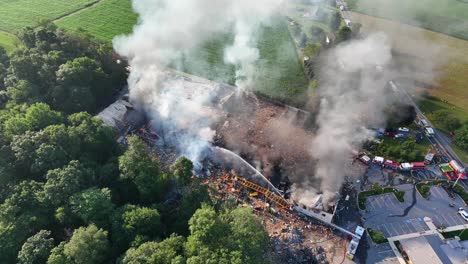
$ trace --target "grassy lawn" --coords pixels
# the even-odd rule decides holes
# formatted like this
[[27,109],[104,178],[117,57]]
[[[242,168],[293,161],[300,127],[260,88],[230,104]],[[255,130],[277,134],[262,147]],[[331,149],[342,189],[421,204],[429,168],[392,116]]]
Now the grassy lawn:
[[416,1],[396,0],[391,1],[385,0],[348,0],[348,4],[351,9],[366,14],[390,19],[417,26],[468,40],[468,18],[466,14],[468,14],[468,1],[458,0],[420,0]]
[[460,230],[448,232],[445,232],[441,234],[445,237],[443,238],[452,238],[456,236],[457,236],[461,239],[459,240],[468,240],[468,231],[467,229],[464,229]]
[[463,162],[468,163],[468,152],[461,149],[457,146],[454,144],[450,147],[452,147],[452,149]]
[[102,0],[101,3],[74,15],[67,17],[56,22],[57,25],[71,31],[78,31],[85,32],[99,39],[111,41],[114,36],[131,32],[133,25],[135,25],[137,21],[137,15],[132,11],[130,0]]
[[358,205],[359,209],[364,210],[366,209],[365,203],[366,203],[367,198],[371,196],[384,194],[387,193],[394,193],[398,201],[403,202],[404,202],[404,191],[401,191],[397,189],[389,187],[383,188],[376,184],[376,185],[373,186],[372,190],[360,192],[358,195]]
[[7,53],[11,53],[15,48],[16,50],[16,46],[19,42],[19,40],[13,35],[5,32],[1,32],[0,30],[0,46],[4,47],[7,52]]
[[367,228],[367,232],[368,232],[373,242],[377,244],[380,244],[388,242],[388,241],[385,237],[381,231],[375,231],[371,228]]
[[11,32],[22,28],[26,26],[31,26],[36,24],[41,20],[52,20],[65,14],[70,13],[84,7],[89,4],[93,3],[96,0],[0,0],[0,30]]

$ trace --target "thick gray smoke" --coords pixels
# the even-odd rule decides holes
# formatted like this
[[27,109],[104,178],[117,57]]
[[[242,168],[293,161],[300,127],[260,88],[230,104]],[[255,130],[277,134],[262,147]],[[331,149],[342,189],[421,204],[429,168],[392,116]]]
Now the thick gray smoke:
[[210,101],[217,93],[217,89],[207,90],[200,93],[196,90],[192,93],[186,88],[183,80],[176,80],[169,78],[167,74],[162,72],[167,66],[183,57],[197,48],[215,35],[221,33],[230,33],[234,31],[234,43],[228,43],[225,49],[225,61],[236,66],[237,85],[248,86],[250,75],[253,71],[253,63],[258,59],[259,53],[255,44],[255,35],[259,26],[264,23],[278,10],[282,0],[215,0],[133,0],[132,4],[135,12],[139,15],[139,21],[130,35],[116,37],[113,42],[115,50],[121,55],[128,58],[131,69],[129,80],[130,97],[134,101],[142,105],[151,116],[157,118],[159,128],[164,131],[166,140],[171,142],[178,146],[181,153],[196,161],[200,158],[204,150],[212,139],[214,133],[210,128],[216,117],[204,111],[210,107]]
[[392,97],[388,93],[386,84],[389,80],[388,72],[392,61],[391,49],[385,34],[374,34],[363,39],[355,40],[339,45],[327,54],[320,73],[320,106],[317,120],[318,130],[312,145],[312,153],[317,160],[316,175],[322,180],[321,188],[326,199],[332,197],[339,189],[346,173],[345,166],[349,161],[352,150],[359,149],[366,140],[372,135],[367,128],[383,125],[385,119],[383,113],[384,108],[389,105]]

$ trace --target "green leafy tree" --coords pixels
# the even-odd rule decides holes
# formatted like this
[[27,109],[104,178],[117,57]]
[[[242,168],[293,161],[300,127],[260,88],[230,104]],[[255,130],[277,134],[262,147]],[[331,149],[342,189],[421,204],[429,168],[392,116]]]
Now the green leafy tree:
[[57,246],[51,250],[51,254],[49,256],[47,260],[47,264],[75,264],[70,257],[65,254],[64,249],[66,242],[63,241]]
[[353,33],[350,27],[346,26],[341,26],[338,32],[338,39],[341,43],[341,41],[346,41],[351,39],[353,35]]
[[125,254],[122,261],[123,264],[141,264],[145,263],[160,264],[170,264],[185,263],[185,259],[183,255],[185,239],[181,236],[172,235],[161,242],[148,242],[144,243],[136,248],[130,248]]
[[138,235],[147,236],[151,238],[158,236],[161,232],[161,223],[160,216],[159,212],[155,209],[145,207],[141,207],[132,205],[127,205],[122,215],[122,226],[125,231],[135,237]]
[[466,125],[461,128],[462,129],[457,130],[455,135],[454,142],[455,144],[461,148],[466,151],[468,151],[468,125]]
[[162,197],[166,185],[167,177],[160,172],[158,163],[150,157],[146,151],[144,143],[135,136],[133,136],[128,138],[129,146],[128,150],[119,158],[119,168],[121,173],[120,175],[122,179],[129,180],[135,184],[140,193],[141,198],[144,200],[156,200],[154,199]]
[[89,111],[91,112],[95,110],[96,100],[89,87],[85,86],[79,86],[70,84],[72,85],[56,86],[51,91],[51,101],[54,107],[58,109],[67,113],[74,113],[82,111]]
[[89,224],[93,223],[100,227],[105,227],[109,225],[110,221],[110,217],[112,214],[115,206],[111,201],[111,194],[109,189],[105,188],[103,189],[91,188],[86,190],[79,193],[75,194],[70,197],[70,205],[71,211],[86,223]]
[[0,46],[0,64],[2,64],[6,66],[9,64],[9,57],[5,49],[5,48]]
[[32,103],[37,101],[40,96],[39,91],[39,89],[36,85],[25,80],[20,80],[13,85],[7,88],[7,94],[12,101],[18,104],[25,103]]
[[444,128],[451,132],[455,131],[461,127],[462,125],[459,119],[458,119],[445,110],[438,110],[433,113],[434,120]]
[[117,210],[113,218],[112,225],[113,234],[112,239],[114,247],[116,247],[118,252],[125,250],[131,244],[136,246],[144,242],[144,241],[153,240],[162,234],[161,225],[161,218],[158,210],[150,208],[133,205],[126,205]]
[[80,160],[86,160],[89,162],[95,162],[99,164],[104,164],[108,162],[110,158],[113,158],[120,153],[120,149],[115,139],[116,138],[115,133],[111,127],[104,126],[102,120],[96,118],[85,112],[80,112],[69,116],[68,119],[70,125],[69,129],[69,133],[79,138],[80,154]]
[[91,170],[85,168],[81,165],[79,161],[73,160],[66,166],[62,168],[48,171],[46,177],[47,180],[44,186],[44,191],[45,197],[51,205],[57,206],[64,205],[67,201],[70,196],[75,193],[79,191],[88,183],[89,183],[93,173]]
[[189,227],[188,224],[190,219],[197,209],[199,209],[203,203],[209,204],[211,203],[209,194],[208,189],[206,185],[201,185],[199,180],[195,178],[195,181],[184,191],[181,199],[180,204],[177,208],[169,207],[165,208],[164,221],[165,225],[168,229],[168,233],[175,233],[183,235],[188,235],[189,231]]
[[23,243],[27,238],[45,226],[49,222],[47,217],[48,211],[42,201],[42,184],[32,181],[23,181],[14,187],[11,194],[0,206],[0,255],[5,263],[13,263],[17,257]]
[[[108,84],[109,79],[107,75],[105,74],[97,61],[88,57],[79,57],[60,66],[57,72],[57,83],[62,89],[66,87],[76,87],[74,91],[79,93],[82,91],[90,94],[98,102],[111,95],[113,90],[111,85]],[[93,110],[91,109],[82,109],[85,110]],[[84,98],[79,98],[83,100]]]
[[190,160],[185,157],[180,157],[171,165],[170,169],[178,181],[179,182],[184,185],[188,184],[190,182],[191,178],[193,175],[192,171],[193,169],[193,164]]
[[259,219],[247,208],[237,208],[233,210],[227,210],[219,215],[212,207],[202,206],[202,208],[198,209],[190,220],[190,235],[187,239],[186,248],[187,258],[187,263],[263,263],[262,255],[267,244],[267,235]]
[[312,43],[308,43],[304,49],[304,55],[310,58],[311,59],[315,57],[320,51],[321,47],[320,43],[314,42],[310,42]]
[[36,264],[45,263],[51,251],[54,246],[54,239],[50,238],[51,232],[46,230],[42,230],[38,232],[38,233],[31,237],[29,237],[23,245],[18,255],[18,262],[21,264]]
[[12,117],[5,121],[3,125],[3,129],[4,137],[8,140],[12,140],[14,136],[25,134],[28,131],[32,129],[29,122],[23,117],[18,115],[13,117]]
[[110,250],[109,243],[107,237],[107,232],[102,229],[98,229],[95,225],[90,225],[87,227],[81,227],[75,230],[69,242],[65,243],[63,242],[58,246],[52,250],[47,262],[49,264],[63,264],[74,263],[72,264],[104,263],[108,257]]
[[87,227],[82,227],[75,230],[72,237],[68,243],[64,247],[64,251],[65,255],[69,256],[74,262],[78,264],[95,263],[102,263],[108,257],[107,255],[109,252],[109,243],[107,237],[107,232],[102,229],[98,229],[95,225],[91,225]]
[[60,124],[64,122],[62,115],[58,112],[51,110],[47,104],[41,103],[37,103],[32,105],[27,109],[25,114],[25,118],[31,128],[36,131],[43,129],[51,125]]

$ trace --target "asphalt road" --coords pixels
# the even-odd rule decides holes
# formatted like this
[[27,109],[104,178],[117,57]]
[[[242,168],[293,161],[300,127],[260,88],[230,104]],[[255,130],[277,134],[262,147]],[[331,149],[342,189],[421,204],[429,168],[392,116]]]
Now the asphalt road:
[[[343,19],[346,19],[351,21],[351,17],[348,10],[347,6],[344,0],[336,0],[336,4],[338,9],[340,9],[341,11],[341,13],[343,17]],[[340,6],[344,6],[344,10],[341,10],[340,7]]]

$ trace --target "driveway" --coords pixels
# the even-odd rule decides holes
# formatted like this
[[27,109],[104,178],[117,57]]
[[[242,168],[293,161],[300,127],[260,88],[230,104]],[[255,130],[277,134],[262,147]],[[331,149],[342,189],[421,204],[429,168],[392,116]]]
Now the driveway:
[[457,214],[457,208],[465,206],[464,202],[457,196],[454,202],[455,206],[450,208],[449,204],[452,200],[443,188],[436,186],[430,189],[431,194],[429,200],[424,199],[414,190],[413,185],[406,184],[395,187],[398,189],[405,191],[405,201],[401,204],[392,193],[369,197],[366,202],[366,210],[363,214],[365,221],[365,226],[373,229],[382,231],[386,237],[391,237],[411,233],[424,231],[429,229],[422,219],[426,216],[431,218],[436,226],[441,228],[463,224],[467,224],[465,220]]

